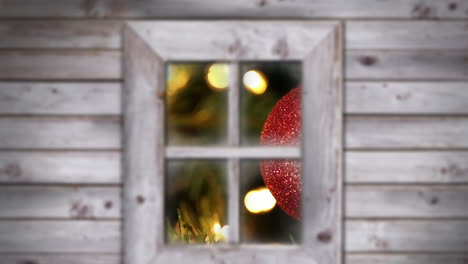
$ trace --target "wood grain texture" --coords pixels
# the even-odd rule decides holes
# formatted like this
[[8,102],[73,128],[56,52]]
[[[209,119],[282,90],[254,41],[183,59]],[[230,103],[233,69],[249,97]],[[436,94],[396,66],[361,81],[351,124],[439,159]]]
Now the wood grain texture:
[[432,220],[422,221],[408,220],[374,221],[350,220],[346,222],[346,250],[349,252],[448,252],[460,252],[467,253],[468,249],[468,220],[452,220],[436,221]]
[[314,259],[317,263],[341,263],[342,253],[342,157],[343,144],[342,139],[343,130],[342,125],[342,98],[343,94],[342,87],[342,27],[338,24],[303,61],[302,114],[302,125],[303,133],[308,136],[303,138],[302,160],[308,161],[302,164],[303,177],[302,178],[302,218],[310,224],[303,225],[302,238],[302,246],[313,253]]
[[[128,24],[166,61],[177,60],[188,61],[186,60],[205,61],[209,55],[210,60],[289,60],[301,60],[309,54],[310,50],[324,38],[330,30],[331,22],[292,20],[283,21],[279,20],[257,21],[228,20],[213,23],[208,20],[200,21],[181,21],[132,22]],[[203,37],[200,37],[199,29],[203,27]],[[154,28],[158,29],[155,33]]]
[[[346,225],[346,249],[350,252],[435,252],[467,252],[468,221],[462,220],[447,220],[443,221],[423,220],[364,221],[360,220],[347,220]],[[0,253],[39,253],[43,252],[52,253],[118,253],[120,249],[120,222],[110,221],[14,221],[1,220],[0,225]],[[248,257],[252,252],[262,253],[261,249],[251,250],[246,250],[246,254],[238,256],[241,260],[249,261]],[[203,255],[207,251],[194,248],[194,256],[191,260],[196,260],[196,254]],[[233,257],[231,252],[219,250],[219,256]],[[296,261],[305,256],[298,255],[290,257],[289,262]],[[181,255],[173,255],[173,262],[182,261]],[[273,258],[265,258],[271,261]]]
[[116,80],[121,78],[121,55],[119,51],[87,50],[4,50],[0,52],[0,79],[7,80],[49,80],[53,79],[60,80],[97,80]]
[[[115,49],[121,47],[121,38],[122,22],[117,20],[39,20],[4,20],[0,22],[0,48],[8,48],[12,49],[25,48],[88,48]],[[468,45],[468,38],[466,29],[467,23],[459,21],[347,21],[346,26],[346,49],[419,49],[464,50]]]
[[[341,256],[341,132],[342,117],[341,100],[341,30],[338,23],[327,22],[293,21],[265,22],[225,21],[214,24],[206,21],[189,22],[183,21],[159,22],[131,22],[125,36],[126,85],[127,101],[125,115],[125,129],[126,147],[125,174],[132,177],[125,177],[125,227],[124,232],[126,244],[124,262],[129,263],[138,263],[150,261],[154,263],[180,262],[188,258],[197,263],[217,263],[216,255],[233,263],[245,263],[250,260],[259,263],[269,263],[273,259],[289,259],[294,263],[316,262],[321,263],[339,263]],[[305,120],[320,119],[323,126],[317,129],[314,123],[304,123],[314,140],[304,143],[309,146],[321,143],[321,152],[304,152],[304,157],[320,157],[320,165],[304,168],[307,175],[311,175],[304,184],[306,192],[315,195],[304,197],[312,202],[306,203],[303,218],[315,223],[305,230],[303,248],[295,248],[294,252],[286,250],[240,250],[228,247],[223,253],[212,247],[202,250],[174,250],[163,246],[163,219],[155,216],[162,215],[162,176],[164,172],[164,122],[156,122],[163,119],[164,107],[160,99],[164,83],[163,76],[164,61],[175,59],[211,60],[228,59],[274,60],[279,59],[303,59],[305,77],[303,99],[307,105],[314,108],[303,112],[318,114],[308,117],[306,113]],[[196,33],[201,27],[204,31],[203,37]],[[329,178],[316,177],[324,173],[329,174]],[[192,45],[187,47],[188,39]],[[298,46],[297,41],[305,44]],[[148,144],[156,148],[147,148]],[[180,34],[174,36],[175,30]]]
[[347,183],[451,183],[468,183],[468,153],[463,151],[444,152],[419,152],[415,151],[407,152],[400,152],[396,151],[388,152],[371,152],[356,152],[348,151],[345,155],[345,174]]
[[124,241],[123,261],[127,264],[140,263],[149,263],[160,251],[164,244],[165,231],[164,206],[164,137],[164,96],[165,80],[164,76],[165,66],[164,62],[155,51],[134,32],[130,27],[125,27],[124,34],[125,81],[124,91],[125,95],[124,116],[124,133],[123,188],[124,227],[123,231]]
[[[227,235],[228,243],[234,244],[238,244],[240,240],[240,208],[239,204],[240,198],[240,159],[229,159],[227,162],[227,222],[229,225],[229,230]],[[230,62],[228,76],[229,81],[228,90],[228,106],[227,136],[228,144],[234,148],[232,149],[237,149],[240,142],[240,104],[239,106],[240,98],[240,64],[237,62]],[[233,151],[223,151],[228,153]],[[165,153],[166,157],[168,157],[167,152]],[[169,150],[166,146],[166,151]]]
[[71,252],[76,253],[119,253],[121,247],[120,236],[120,223],[117,221],[56,221],[49,220],[45,221],[36,221],[2,220],[0,223],[0,253],[67,253]]
[[61,21],[45,20],[22,21],[20,20],[5,20],[0,22],[0,48],[10,48],[14,49],[23,48],[99,48],[106,48],[113,49],[121,47],[121,30],[122,22],[118,21],[105,21],[93,20],[71,21],[59,20]]
[[[345,217],[350,218],[453,218],[468,217],[468,187],[464,186],[395,186],[391,185],[383,186],[359,186],[354,185],[346,187],[345,196]],[[0,186],[0,218],[53,218],[76,219],[90,219],[119,218],[121,205],[120,200],[120,189],[116,187],[69,187],[47,186]]]
[[119,120],[107,118],[78,118],[74,119],[64,118],[17,118],[5,117],[0,119],[0,148],[15,149],[115,149],[121,147],[120,130],[121,126]]
[[212,146],[208,147],[166,147],[165,155],[169,158],[210,158],[212,159],[229,158],[257,159],[262,158],[286,158],[297,159],[301,157],[301,149],[298,147],[268,147],[264,146],[250,147],[237,147],[239,146],[223,147]]
[[345,72],[348,80],[360,80],[364,79],[371,80],[435,80],[468,80],[468,60],[466,51],[453,51],[403,50],[351,50],[347,52]]
[[468,33],[467,29],[468,23],[465,21],[456,22],[450,21],[348,21],[346,24],[346,49],[412,49],[463,50],[468,47]]
[[348,186],[345,193],[346,209],[346,217],[357,218],[379,217],[392,218],[431,218],[468,217],[468,186],[362,186]]
[[356,114],[364,114],[368,113],[375,114],[396,114],[400,115],[409,114],[468,114],[468,82],[348,82],[346,85],[346,105],[345,109],[346,113]]
[[464,254],[442,254],[444,255],[436,254],[411,254],[409,255],[397,254],[347,254],[345,264],[442,264],[440,263],[449,264],[465,264],[468,260],[468,255]]
[[[346,54],[346,77],[350,80],[442,80],[458,81],[468,80],[468,63],[466,51],[445,51],[391,50],[349,50]],[[10,50],[8,51],[0,51],[0,79],[9,80],[111,80],[118,80],[122,78],[121,67],[121,55],[120,51],[64,50]],[[212,55],[221,60],[231,59],[241,55],[246,59],[254,59],[262,53],[269,59],[299,59],[301,52],[305,52],[308,45],[304,45],[304,50],[291,50],[287,48],[276,49],[277,46],[270,44],[246,48],[245,44],[234,39],[223,39],[218,48],[210,47],[211,52],[217,51]],[[186,49],[186,53],[171,56],[165,59],[202,59],[200,51],[201,45],[193,45],[192,49]],[[161,40],[148,38],[156,46],[161,45]],[[181,47],[187,47],[187,40],[181,36]],[[167,46],[165,51],[174,54],[169,51],[176,48],[172,46]],[[288,46],[292,45],[302,40],[291,40]],[[278,47],[288,47],[282,46],[281,38],[277,40]],[[231,56],[223,52],[231,50]],[[214,36],[220,36],[216,31]],[[310,41],[313,45],[313,37]]]
[[[283,1],[279,0],[259,1],[241,0],[229,2],[221,2],[213,0],[204,0],[195,2],[184,0],[146,0],[133,3],[116,0],[102,0],[96,1],[74,0],[65,1],[55,0],[18,0],[14,1],[2,0],[0,4],[2,8],[0,12],[0,17],[20,17],[74,18],[97,17],[132,18],[159,19],[164,18],[204,18],[208,17],[215,18],[226,17],[249,18],[291,17],[314,18],[403,18],[425,19],[446,18],[467,18],[466,12],[468,5],[465,0],[403,0],[385,1],[365,0],[331,1],[317,0],[312,2],[308,1]],[[55,8],[42,8],[45,6],[52,6]]]
[[121,112],[120,83],[84,83],[30,82],[0,82],[0,114],[23,114],[40,115],[44,114],[61,115],[70,115],[74,114],[83,115],[119,115]]
[[[0,79],[7,80],[117,80],[122,79],[121,64],[121,51],[95,50],[5,50],[0,52]],[[346,79],[351,80],[434,80],[461,81],[468,80],[468,63],[466,51],[372,50],[348,50],[346,54]],[[223,60],[238,58],[252,60],[264,56],[267,60],[290,59],[299,59],[317,39],[311,37],[308,45],[303,45],[301,49],[291,50],[292,43],[301,43],[305,41],[288,36],[292,39],[284,44],[282,38],[255,46],[248,45],[232,35],[228,38],[223,38],[211,46],[191,43],[190,49],[186,49],[188,39],[194,38],[181,33],[179,40],[179,49],[184,48],[185,52],[175,54],[170,50],[177,50],[175,46],[166,46],[163,51],[173,54],[165,59],[172,60],[183,59],[202,60],[201,49],[209,50],[213,53],[214,59]],[[148,36],[147,40],[154,44],[156,48],[166,42]],[[215,31],[212,36],[220,39],[221,32]],[[272,27],[273,32],[279,33],[277,27]],[[297,36],[302,34],[293,34]]]
[[0,153],[0,183],[16,184],[47,183],[59,183],[74,184],[78,183],[91,184],[121,184],[120,153],[116,152],[44,152],[4,151]]
[[40,254],[22,253],[20,254],[0,254],[0,264],[38,264],[42,263],[51,264],[111,264],[120,264],[120,256],[116,254],[109,255],[87,254]]
[[61,187],[39,186],[0,186],[0,218],[51,218],[84,219],[117,218],[121,217],[120,208],[120,192],[119,187]]
[[346,119],[346,125],[345,144],[347,148],[358,148],[377,149],[381,148],[392,149],[404,149],[419,148],[423,149],[434,148],[464,148],[468,147],[468,118],[462,117],[384,117],[353,116]]

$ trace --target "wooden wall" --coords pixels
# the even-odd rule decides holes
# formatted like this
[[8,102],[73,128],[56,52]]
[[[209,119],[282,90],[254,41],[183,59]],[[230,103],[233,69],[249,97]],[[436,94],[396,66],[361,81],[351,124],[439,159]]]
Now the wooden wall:
[[463,0],[256,0],[217,1],[213,0],[170,0],[129,2],[112,0],[0,0],[0,264],[116,264],[120,262],[121,244],[121,96],[122,76],[121,27],[125,19],[230,18],[256,19],[263,18],[342,20],[345,26],[345,181],[345,258],[347,264],[461,264],[468,261],[468,0]]

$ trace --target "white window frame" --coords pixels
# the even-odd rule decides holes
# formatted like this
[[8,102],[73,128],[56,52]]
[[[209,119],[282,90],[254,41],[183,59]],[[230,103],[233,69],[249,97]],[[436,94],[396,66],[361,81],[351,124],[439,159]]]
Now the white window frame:
[[[195,263],[213,264],[218,263],[284,263],[293,264],[308,263],[333,264],[342,262],[342,58],[342,32],[340,23],[332,21],[278,21],[218,21],[136,21],[127,23],[124,30],[124,75],[125,81],[123,97],[124,103],[124,181],[123,185],[124,207],[124,264]],[[230,87],[239,88],[239,61],[270,61],[293,60],[302,62],[302,125],[303,141],[301,147],[239,147],[239,89],[229,89],[228,104],[228,145],[215,147],[167,147],[165,143],[164,99],[166,63],[176,61],[224,61],[230,63]],[[166,158],[226,158],[228,162],[228,222],[231,231],[228,244],[204,245],[165,245],[164,196],[164,164]],[[239,158],[302,158],[302,242],[297,245],[275,245],[271,244],[251,245],[239,244]]]

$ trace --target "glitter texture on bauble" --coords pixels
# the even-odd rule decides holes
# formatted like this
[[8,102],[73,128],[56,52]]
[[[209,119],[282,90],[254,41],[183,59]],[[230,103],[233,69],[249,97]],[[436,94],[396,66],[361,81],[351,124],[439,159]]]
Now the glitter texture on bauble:
[[[298,146],[301,140],[301,92],[300,88],[295,88],[289,92],[278,101],[266,119],[260,138],[260,145],[271,146]],[[295,219],[300,220],[301,216],[300,203],[301,205],[301,186],[302,182],[301,175],[301,163],[298,161],[284,160],[275,160],[261,161],[260,166],[261,171],[265,183],[277,201],[280,208]]]

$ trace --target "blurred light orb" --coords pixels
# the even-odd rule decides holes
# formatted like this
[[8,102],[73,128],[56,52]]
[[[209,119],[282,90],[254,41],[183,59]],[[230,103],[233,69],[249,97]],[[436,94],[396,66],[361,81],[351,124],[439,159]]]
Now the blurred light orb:
[[227,88],[229,84],[229,65],[224,63],[214,63],[208,67],[206,78],[207,81],[210,87],[216,90],[221,90]]
[[244,205],[248,211],[255,214],[259,213],[263,213],[271,211],[276,205],[276,200],[271,193],[267,187],[263,187],[256,189],[252,190],[247,193],[244,198]]
[[192,72],[191,68],[185,65],[177,64],[170,64],[168,68],[167,85],[167,91],[168,95],[172,95],[176,94],[179,90],[185,87],[191,78]]
[[220,224],[219,223],[215,223],[213,229],[215,236],[215,241],[221,241],[219,240],[226,241],[228,236],[229,231],[229,227],[230,226],[226,225],[221,228]]
[[266,90],[268,86],[268,82],[267,79],[264,74],[259,71],[255,70],[250,70],[244,74],[243,79],[244,86],[251,92],[257,95],[263,94]]

